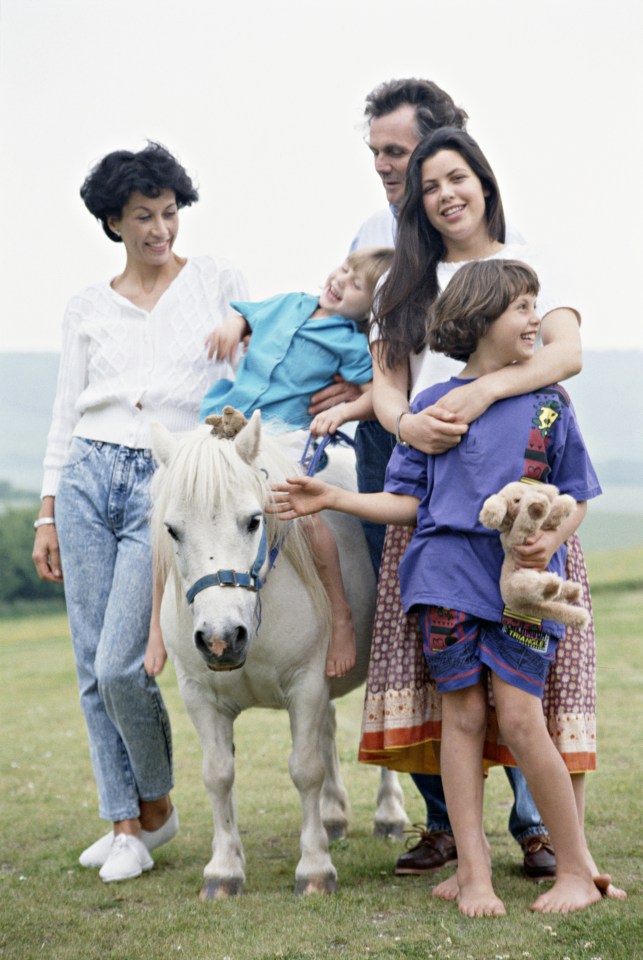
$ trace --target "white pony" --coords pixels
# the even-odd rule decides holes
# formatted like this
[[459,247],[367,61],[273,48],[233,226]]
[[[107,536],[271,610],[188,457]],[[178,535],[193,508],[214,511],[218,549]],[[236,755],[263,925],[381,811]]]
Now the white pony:
[[[292,736],[289,771],[300,795],[302,808],[301,857],[296,867],[296,893],[333,892],[337,875],[329,853],[328,840],[344,835],[348,818],[348,798],[340,775],[335,743],[334,699],[363,683],[367,670],[375,587],[371,564],[359,522],[343,514],[327,514],[337,540],[357,637],[357,665],[347,677],[329,680],[324,671],[330,624],[328,602],[316,572],[302,523],[285,524],[265,511],[271,487],[293,473],[293,466],[274,438],[262,431],[258,411],[234,439],[219,439],[204,425],[179,441],[157,424],[153,428],[155,456],[161,465],[154,482],[153,528],[159,573],[167,579],[162,608],[162,631],[185,705],[202,743],[204,783],[211,799],[215,829],[210,862],[205,867],[201,899],[212,899],[242,892],[245,879],[243,849],[236,822],[232,793],[234,780],[233,723],[240,711],[256,706],[288,710]],[[375,819],[377,834],[400,836],[406,821],[401,791],[395,775],[383,770]],[[330,480],[342,482],[336,472],[327,471]],[[333,462],[343,458],[333,450]]]

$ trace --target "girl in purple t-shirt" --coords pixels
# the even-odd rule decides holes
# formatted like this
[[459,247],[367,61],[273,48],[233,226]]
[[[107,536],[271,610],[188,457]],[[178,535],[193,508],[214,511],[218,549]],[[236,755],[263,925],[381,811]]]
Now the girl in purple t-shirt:
[[[464,443],[437,457],[400,445],[393,456],[385,493],[359,494],[335,488],[312,478],[295,478],[277,489],[275,509],[286,520],[328,508],[398,524],[418,524],[410,549],[420,546],[415,558],[421,570],[407,604],[416,606],[428,624],[427,660],[437,679],[447,675],[450,681],[442,685],[442,730],[441,771],[458,853],[457,883],[453,894],[463,915],[504,915],[505,907],[493,890],[490,859],[482,824],[483,773],[482,758],[487,709],[486,674],[490,672],[500,730],[524,774],[553,839],[559,863],[553,887],[538,897],[532,910],[563,913],[582,909],[599,900],[610,879],[598,876],[585,840],[568,771],[547,730],[539,696],[556,645],[556,630],[544,631],[541,651],[503,630],[502,608],[497,587],[503,550],[492,548],[497,532],[483,533],[489,545],[480,564],[489,586],[481,591],[476,581],[476,552],[482,530],[477,517],[484,499],[507,481],[521,479],[525,455],[525,395],[493,404],[477,421]],[[431,348],[467,362],[460,379],[474,379],[533,356],[540,322],[535,310],[538,279],[528,266],[511,260],[489,260],[463,265],[433,308],[428,337]],[[570,406],[560,418],[561,437],[552,437],[546,448],[550,470],[546,478],[581,502],[557,531],[542,532],[517,552],[522,565],[545,570],[583,519],[587,499],[601,492],[575,423]],[[430,545],[435,536],[448,551],[451,577],[442,577],[440,599],[422,595],[422,579],[430,585],[435,568]],[[450,460],[458,461],[453,473],[478,502],[465,512],[445,491]],[[505,429],[502,466],[498,466],[498,426]],[[431,622],[439,627],[443,643],[431,646]],[[460,660],[467,666],[455,680],[454,664]]]

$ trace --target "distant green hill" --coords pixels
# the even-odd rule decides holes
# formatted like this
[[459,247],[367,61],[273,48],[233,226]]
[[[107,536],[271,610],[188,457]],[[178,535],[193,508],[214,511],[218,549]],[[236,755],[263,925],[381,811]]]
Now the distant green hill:
[[[643,393],[642,385],[643,351],[588,351],[585,355],[583,373],[567,384],[580,419],[584,436],[603,484],[642,487],[640,512],[643,512]],[[0,419],[2,423],[2,443],[0,449],[0,481],[8,481],[14,488],[39,491],[41,467],[56,383],[58,355],[51,353],[0,353]]]

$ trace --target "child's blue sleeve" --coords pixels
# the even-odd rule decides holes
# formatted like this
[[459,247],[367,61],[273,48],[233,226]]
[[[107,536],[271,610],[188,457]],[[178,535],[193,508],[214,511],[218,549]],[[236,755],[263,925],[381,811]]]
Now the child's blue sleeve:
[[355,383],[369,383],[372,379],[372,360],[366,335],[354,330],[347,329],[347,336],[338,344],[340,357],[340,363],[338,372],[345,380]]
[[602,493],[598,478],[592,464],[571,403],[565,412],[565,429],[557,431],[555,446],[550,458],[551,472],[548,482],[556,485],[562,493],[568,494],[578,501],[583,501],[595,498]]
[[230,307],[237,311],[247,322],[251,330],[255,330],[256,326],[264,319],[274,319],[275,310],[279,310],[282,301],[284,301],[284,295],[277,295],[262,301],[257,302],[235,301],[237,300],[230,301]]
[[402,446],[398,444],[394,449],[387,468],[384,488],[387,492],[414,496],[421,500],[426,496],[429,485],[432,481],[434,458],[421,452],[410,446]]

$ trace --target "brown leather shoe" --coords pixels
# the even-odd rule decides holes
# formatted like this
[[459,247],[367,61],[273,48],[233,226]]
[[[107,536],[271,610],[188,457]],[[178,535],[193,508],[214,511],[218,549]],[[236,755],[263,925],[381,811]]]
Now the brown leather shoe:
[[523,869],[526,876],[534,882],[539,882],[545,880],[556,879],[556,858],[551,839],[547,834],[526,837],[521,843],[524,853]]
[[419,835],[420,840],[398,858],[395,867],[395,875],[420,875],[436,871],[446,864],[457,860],[457,853],[453,835],[447,832],[437,831],[430,832],[424,825],[415,824],[410,832],[409,842],[414,837]]

